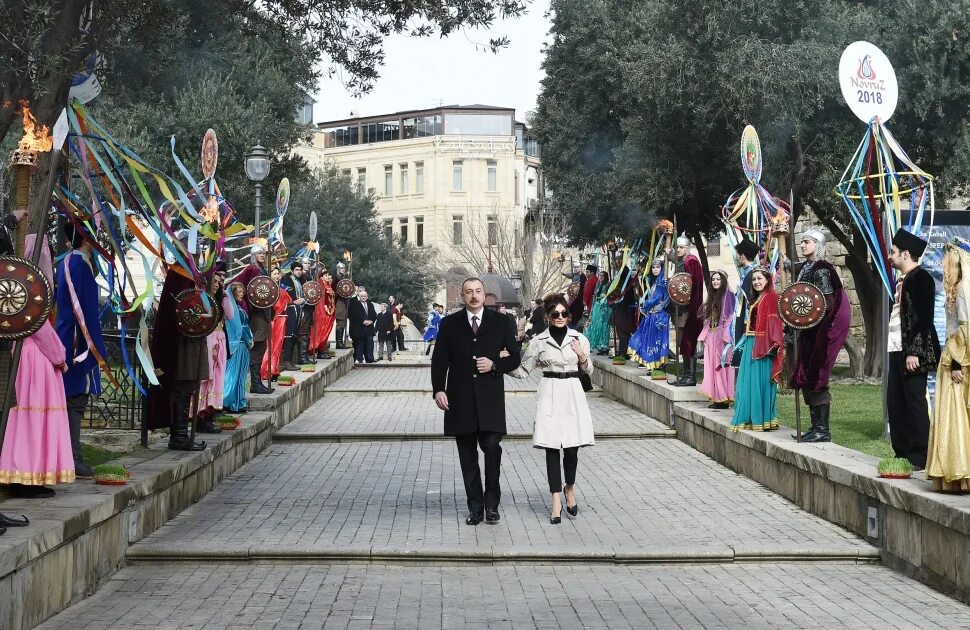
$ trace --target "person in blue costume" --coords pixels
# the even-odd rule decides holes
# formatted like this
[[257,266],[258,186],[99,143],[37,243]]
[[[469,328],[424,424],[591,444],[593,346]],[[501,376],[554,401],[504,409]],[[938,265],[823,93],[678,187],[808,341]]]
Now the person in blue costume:
[[77,478],[91,478],[94,470],[83,462],[80,435],[84,412],[91,396],[98,397],[102,394],[101,377],[98,356],[107,361],[108,354],[104,343],[99,312],[99,287],[95,279],[96,271],[92,241],[85,239],[82,231],[69,222],[64,229],[65,239],[70,247],[68,254],[57,264],[55,293],[56,311],[55,329],[65,349],[67,369],[63,376],[75,471]]
[[249,325],[248,313],[241,307],[246,298],[245,288],[241,283],[236,283],[231,286],[232,304],[236,311],[236,318],[225,320],[225,330],[229,352],[224,388],[224,408],[231,412],[245,412],[248,407],[246,396],[247,379],[249,375],[250,350],[253,345],[253,335]]
[[662,369],[668,361],[668,354],[670,323],[670,317],[666,310],[669,300],[665,275],[665,261],[661,256],[652,262],[644,299],[640,308],[642,316],[637,330],[632,338],[628,352],[629,356],[641,366],[650,369]]
[[608,274],[602,270],[598,272],[597,287],[589,320],[585,333],[594,352],[599,355],[605,355],[609,353],[610,339],[610,323],[612,311],[606,296],[609,287],[610,279]]
[[428,326],[423,336],[423,340],[427,343],[426,355],[430,354],[433,348],[439,331],[440,323],[443,317],[444,306],[434,303],[432,309],[429,313],[428,320]]

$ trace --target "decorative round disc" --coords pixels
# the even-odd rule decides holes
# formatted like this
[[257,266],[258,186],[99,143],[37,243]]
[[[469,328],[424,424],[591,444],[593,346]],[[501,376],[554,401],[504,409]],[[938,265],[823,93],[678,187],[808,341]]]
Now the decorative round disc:
[[276,208],[278,217],[283,217],[287,211],[290,195],[290,184],[288,178],[283,178],[280,182],[276,198]]
[[257,308],[270,308],[275,304],[279,297],[280,293],[280,286],[268,276],[258,276],[249,281],[246,288],[247,298],[250,304]]
[[668,282],[668,292],[671,301],[678,305],[685,305],[691,302],[693,280],[689,273],[681,272],[672,276]]
[[323,295],[323,290],[321,285],[317,281],[311,280],[302,284],[303,295],[309,305],[315,305],[319,302]]
[[0,340],[16,340],[25,338],[37,331],[49,317],[53,303],[52,289],[46,276],[38,266],[26,259],[10,256],[0,256]]
[[335,288],[336,293],[342,298],[349,298],[355,295],[356,291],[356,286],[350,278],[345,278],[338,281]]
[[808,329],[817,325],[825,315],[825,297],[816,286],[807,282],[795,282],[782,291],[779,297],[778,304],[779,314],[783,321],[794,328],[801,329]]
[[204,337],[213,332],[222,318],[222,312],[221,307],[213,296],[207,294],[203,297],[204,293],[200,289],[191,288],[176,294],[176,314],[177,322],[180,332],[189,337]]
[[573,281],[567,288],[566,294],[569,300],[574,300],[579,296],[580,290],[580,283],[577,281]]
[[210,128],[205,132],[202,143],[201,156],[202,173],[206,179],[213,177],[216,170],[218,159],[218,141],[214,130]]
[[746,177],[755,184],[759,183],[762,173],[762,156],[759,137],[754,127],[748,124],[743,131],[741,141],[741,155],[742,167]]

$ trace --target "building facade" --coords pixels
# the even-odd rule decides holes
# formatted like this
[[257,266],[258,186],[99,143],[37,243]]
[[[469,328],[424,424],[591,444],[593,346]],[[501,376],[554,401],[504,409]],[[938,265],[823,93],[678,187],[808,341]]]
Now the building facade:
[[526,266],[515,244],[523,238],[527,214],[539,207],[542,191],[540,148],[525,124],[516,121],[514,109],[478,105],[444,107],[319,123],[311,144],[298,147],[296,151],[314,168],[332,164],[362,190],[373,192],[383,234],[390,239],[432,249],[445,278],[445,285],[438,293],[438,301],[450,305],[456,300],[462,278],[484,272],[487,259],[493,256],[497,273],[524,273]]

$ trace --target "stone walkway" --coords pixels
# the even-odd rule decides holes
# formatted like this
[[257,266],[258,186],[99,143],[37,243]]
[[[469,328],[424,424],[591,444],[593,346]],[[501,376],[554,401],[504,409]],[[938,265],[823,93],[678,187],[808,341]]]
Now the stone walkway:
[[465,500],[454,444],[440,437],[441,415],[431,402],[428,368],[359,367],[327,389],[325,397],[277,435],[277,442],[195,505],[128,550],[132,565],[117,574],[101,591],[50,620],[42,628],[583,628],[970,628],[970,608],[877,564],[879,551],[852,534],[802,510],[759,485],[719,465],[671,437],[667,427],[604,396],[590,398],[599,434],[612,436],[581,452],[577,488],[579,515],[550,526],[544,455],[527,443],[535,406],[535,380],[518,382],[520,395],[508,397],[510,439],[503,444],[501,521],[495,525],[464,526]]

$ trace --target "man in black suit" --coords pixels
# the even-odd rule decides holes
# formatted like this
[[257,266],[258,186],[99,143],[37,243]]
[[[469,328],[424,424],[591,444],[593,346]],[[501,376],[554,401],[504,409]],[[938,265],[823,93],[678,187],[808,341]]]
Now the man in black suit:
[[[485,288],[480,278],[469,278],[462,285],[462,297],[466,307],[442,319],[432,358],[432,388],[436,405],[444,411],[444,435],[455,437],[466,494],[469,513],[465,524],[476,525],[483,520],[493,524],[499,521],[501,440],[506,431],[504,396],[504,375],[516,369],[520,363],[519,347],[515,340],[515,328],[508,318],[484,308]],[[478,459],[478,447],[484,452],[485,482],[484,493]],[[505,349],[509,356],[499,356]]]
[[356,363],[374,363],[374,346],[375,324],[377,314],[373,303],[369,302],[366,289],[360,287],[357,299],[350,302],[348,318],[350,323],[350,335],[354,342]]

